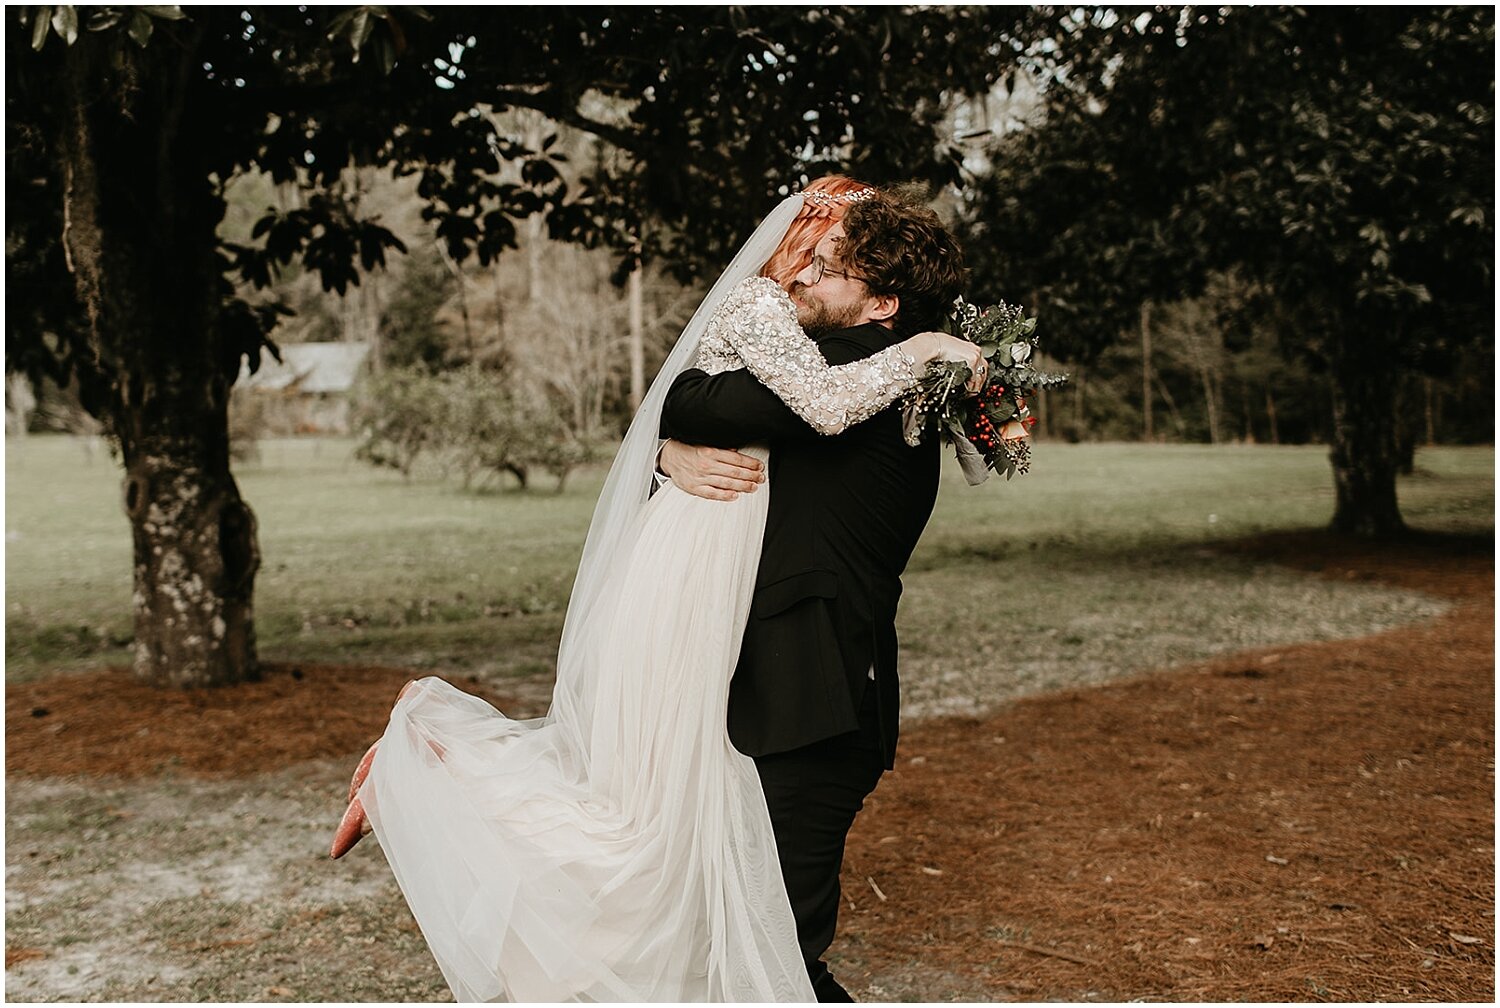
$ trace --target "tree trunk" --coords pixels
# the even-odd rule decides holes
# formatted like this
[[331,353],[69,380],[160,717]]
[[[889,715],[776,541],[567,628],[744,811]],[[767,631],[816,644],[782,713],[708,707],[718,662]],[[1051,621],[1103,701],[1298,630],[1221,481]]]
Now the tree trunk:
[[1143,414],[1143,437],[1146,442],[1153,441],[1153,422],[1152,407],[1150,302],[1143,302],[1140,306],[1139,312],[1142,352],[1142,392]]
[[1395,398],[1395,413],[1394,420],[1397,448],[1397,471],[1400,476],[1409,476],[1415,473],[1415,453],[1418,441],[1416,389],[1408,382],[1399,386]]
[[96,402],[107,431],[118,440],[125,468],[124,507],[132,525],[134,549],[135,676],[158,686],[211,686],[251,679],[258,673],[251,598],[259,559],[254,515],[241,498],[229,468],[228,399],[240,360],[226,351],[219,328],[220,296],[215,230],[225,206],[208,184],[208,170],[194,156],[192,113],[184,97],[196,65],[191,28],[174,45],[154,44],[126,56],[127,70],[116,70],[110,39],[88,33],[66,55],[71,114],[58,125],[57,145],[64,182],[64,250],[86,318],[89,367],[107,392]]
[[1157,374],[1156,379],[1156,386],[1168,409],[1168,413],[1172,421],[1177,437],[1181,439],[1185,438],[1187,427],[1168,385]]
[[1399,462],[1395,418],[1397,377],[1381,357],[1358,346],[1355,340],[1344,340],[1345,345],[1335,349],[1331,363],[1333,413],[1332,462],[1337,502],[1331,525],[1332,531],[1371,538],[1395,535],[1406,529],[1397,504],[1396,481]]
[[1075,443],[1083,440],[1085,405],[1085,375],[1083,370],[1080,366],[1075,374],[1073,383],[1074,397],[1074,419],[1073,428],[1069,440]]
[[467,300],[467,282],[462,267],[450,257],[440,241],[434,244],[441,260],[455,280],[466,350],[466,363],[477,363],[477,353]]
[[1425,376],[1423,380],[1424,394],[1425,445],[1430,446],[1437,445],[1436,432],[1433,387],[1433,379]]
[[31,416],[35,409],[37,402],[31,381],[26,375],[15,373],[5,376],[5,407],[6,421],[5,432],[7,436],[23,437],[28,433]]
[[[124,504],[132,526],[134,549],[134,671],[137,677],[158,686],[212,686],[254,679],[258,674],[253,618],[253,583],[259,560],[254,514],[241,498],[227,465],[227,432],[216,437],[200,430],[173,435],[149,434],[127,454]],[[213,444],[222,440],[222,452]]]
[[643,288],[640,263],[629,273],[628,300],[630,383],[630,395],[632,410],[638,410],[643,400],[645,389]]
[[1414,475],[1415,470],[1416,431],[1410,422],[1397,422],[1397,470],[1399,475],[1406,476]]
[[1244,443],[1249,444],[1256,443],[1253,427],[1253,422],[1247,385],[1242,384],[1239,386],[1242,409],[1244,434],[1243,439]]
[[1209,365],[1200,358],[1199,365],[1199,373],[1202,386],[1209,429],[1210,444],[1216,444],[1220,443],[1220,431],[1218,405],[1218,398]]

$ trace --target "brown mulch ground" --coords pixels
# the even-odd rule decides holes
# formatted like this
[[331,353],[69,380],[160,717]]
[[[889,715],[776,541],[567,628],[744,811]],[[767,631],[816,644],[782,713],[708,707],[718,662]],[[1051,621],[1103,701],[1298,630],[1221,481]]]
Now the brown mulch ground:
[[1333,576],[1383,581],[1452,598],[1456,607],[1431,623],[1365,638],[1241,653],[1116,684],[1050,694],[1016,702],[983,720],[951,719],[919,726],[904,739],[899,771],[887,777],[852,833],[846,862],[844,927],[858,971],[876,975],[890,961],[940,962],[979,989],[1024,999],[1316,1000],[1491,1001],[1494,993],[1494,610],[1492,541],[1426,538],[1375,547],[1310,535],[1272,537],[1232,547]]
[[[857,996],[879,996],[878,978],[943,976],[947,995],[977,999],[1490,1001],[1494,991],[1494,649],[1493,541],[1429,537],[1373,546],[1312,534],[1267,537],[1224,547],[1339,577],[1388,582],[1453,599],[1454,609],[1429,623],[1356,640],[1280,647],[1239,654],[1110,685],[1059,692],[1015,702],[984,719],[943,719],[912,726],[903,737],[900,765],[872,798],[849,840],[839,952],[841,976]],[[9,686],[6,691],[7,774],[228,775],[273,770],[310,757],[354,757],[378,734],[408,669],[277,666],[261,682],[227,690],[166,693],[135,686],[122,670]]]
[[[401,686],[421,674],[408,669],[365,666],[266,665],[261,681],[224,689],[160,690],[137,683],[124,668],[6,686],[6,773],[38,776],[82,774],[131,778],[171,771],[190,776],[222,778],[277,770],[306,759],[356,757],[381,734]],[[475,679],[449,677],[457,687],[513,710]]]

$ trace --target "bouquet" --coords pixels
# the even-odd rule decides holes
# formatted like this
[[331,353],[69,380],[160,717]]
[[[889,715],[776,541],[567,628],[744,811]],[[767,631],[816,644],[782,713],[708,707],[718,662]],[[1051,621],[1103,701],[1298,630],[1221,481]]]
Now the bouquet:
[[1037,371],[1031,364],[1036,345],[1036,318],[1026,318],[1022,308],[1001,303],[981,309],[959,298],[949,318],[949,333],[979,345],[989,365],[985,385],[977,395],[970,395],[964,387],[972,374],[966,363],[947,361],[932,362],[926,376],[905,401],[903,415],[905,440],[913,446],[935,428],[948,436],[958,452],[958,459],[971,486],[984,481],[990,470],[1004,472],[1007,478],[1030,471],[1030,428],[1036,423],[1024,401],[1038,390],[1058,387],[1067,381],[1066,375]]

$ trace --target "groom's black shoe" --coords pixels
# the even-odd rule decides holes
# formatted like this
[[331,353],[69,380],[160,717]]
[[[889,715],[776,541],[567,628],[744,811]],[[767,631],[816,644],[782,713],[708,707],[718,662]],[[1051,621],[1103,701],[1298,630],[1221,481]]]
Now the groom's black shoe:
[[819,1003],[853,1003],[854,999],[848,993],[834,978],[828,970],[825,964],[820,961],[817,965],[822,968],[821,976],[813,980],[813,989]]

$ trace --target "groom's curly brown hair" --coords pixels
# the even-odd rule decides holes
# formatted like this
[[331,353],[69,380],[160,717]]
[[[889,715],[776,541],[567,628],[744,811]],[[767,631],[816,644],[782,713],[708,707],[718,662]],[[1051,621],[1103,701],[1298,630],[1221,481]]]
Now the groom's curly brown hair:
[[961,247],[913,187],[882,188],[874,197],[851,205],[843,219],[845,235],[839,247],[839,259],[877,295],[897,295],[900,303],[894,326],[905,334],[939,327],[963,288],[966,276]]

